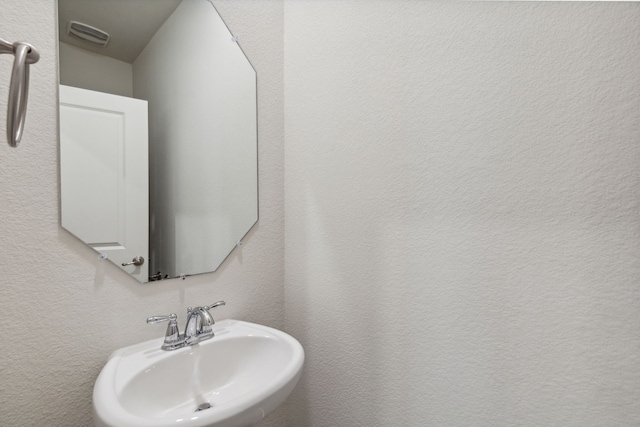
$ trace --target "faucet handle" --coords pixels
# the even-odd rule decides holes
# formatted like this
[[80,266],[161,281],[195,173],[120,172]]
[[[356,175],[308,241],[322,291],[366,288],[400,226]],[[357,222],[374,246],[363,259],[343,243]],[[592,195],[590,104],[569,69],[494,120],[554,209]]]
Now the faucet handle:
[[172,350],[180,347],[184,345],[182,338],[179,333],[177,322],[177,316],[174,312],[168,316],[155,316],[147,318],[147,324],[153,324],[166,321],[170,322],[168,323],[165,335],[164,342],[161,348],[164,350]]
[[209,306],[204,306],[203,308],[208,311],[208,310],[222,306],[226,305],[226,302],[224,301],[218,301],[213,304]]
[[[213,304],[208,306],[205,306],[201,307],[203,309],[207,311],[214,308],[221,306],[226,305],[226,301],[218,301]],[[200,308],[200,307],[188,307],[187,310],[187,315],[188,315],[194,310],[196,310]]]
[[146,322],[149,324],[153,324],[166,321],[171,321],[171,320],[175,321],[177,318],[177,314],[173,313],[167,316],[155,316],[147,318]]
[[202,327],[201,333],[205,335],[209,335],[209,337],[213,337],[214,335],[212,328],[215,322],[209,311],[209,310],[223,305],[227,305],[225,301],[218,301],[213,304],[208,306],[204,306],[200,309],[202,309],[202,318],[201,329]]

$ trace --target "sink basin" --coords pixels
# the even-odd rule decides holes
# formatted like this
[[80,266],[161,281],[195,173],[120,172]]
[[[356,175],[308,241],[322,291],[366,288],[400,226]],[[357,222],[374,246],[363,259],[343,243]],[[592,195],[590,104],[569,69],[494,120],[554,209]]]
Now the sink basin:
[[95,383],[93,395],[94,418],[96,426],[121,427],[155,427],[174,426],[187,427],[239,427],[254,424],[284,402],[297,383],[303,366],[304,352],[298,341],[284,332],[261,325],[235,320],[223,320],[213,326],[215,337],[195,345],[171,351],[160,350],[164,338],[156,339],[115,351],[110,357]]

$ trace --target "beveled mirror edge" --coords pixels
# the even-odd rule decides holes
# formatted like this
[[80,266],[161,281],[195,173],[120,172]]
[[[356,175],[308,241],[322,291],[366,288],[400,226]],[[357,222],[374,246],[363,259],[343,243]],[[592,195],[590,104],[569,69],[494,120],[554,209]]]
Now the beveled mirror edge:
[[[260,178],[259,125],[259,97],[258,74],[256,68],[246,53],[237,37],[217,8],[212,0],[205,0],[213,7],[229,32],[234,38],[235,42],[253,71],[255,78],[256,97],[255,102],[255,114],[256,132],[255,136],[256,170],[256,206],[255,219],[233,248],[231,248],[227,254],[218,265],[210,271],[169,277],[161,280],[177,280],[192,276],[201,276],[218,272],[241,246],[249,239],[251,234],[258,224],[260,217]],[[59,19],[59,0],[54,0],[54,22],[55,55],[56,65],[55,69],[56,95],[55,99],[56,103],[55,116],[57,124],[56,129],[57,147],[56,145],[57,165],[58,224],[59,230],[81,243],[86,248],[98,256],[99,263],[108,258],[106,255],[91,247],[70,231],[63,227],[62,220],[61,177],[61,157],[60,142],[61,138],[60,125],[60,87],[61,83],[60,58]],[[151,284],[154,280],[140,281],[114,262],[109,262],[116,270],[122,272],[136,283],[144,285]]]

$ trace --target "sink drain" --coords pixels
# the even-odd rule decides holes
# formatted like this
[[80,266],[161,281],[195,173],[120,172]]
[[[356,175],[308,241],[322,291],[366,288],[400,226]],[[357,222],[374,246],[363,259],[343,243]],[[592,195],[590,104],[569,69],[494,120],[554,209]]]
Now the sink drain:
[[211,408],[211,404],[210,404],[207,402],[200,404],[195,411],[196,412],[202,411],[207,409]]

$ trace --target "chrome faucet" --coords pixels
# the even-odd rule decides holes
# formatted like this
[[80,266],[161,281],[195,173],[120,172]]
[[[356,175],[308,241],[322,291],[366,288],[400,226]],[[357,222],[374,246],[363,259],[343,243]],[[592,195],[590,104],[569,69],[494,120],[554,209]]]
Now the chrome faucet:
[[223,301],[219,301],[210,306],[198,307],[193,308],[189,307],[187,310],[187,322],[185,328],[184,337],[185,341],[189,345],[208,339],[214,336],[212,328],[215,322],[208,310],[227,304]]
[[160,322],[169,321],[165,335],[165,339],[160,349],[168,351],[196,344],[202,341],[212,338],[214,334],[212,327],[215,322],[208,310],[227,304],[223,301],[219,301],[209,306],[197,307],[194,308],[190,307],[187,310],[187,319],[184,334],[179,334],[176,314],[173,313],[168,316],[154,316],[147,319],[147,324],[154,324]]

